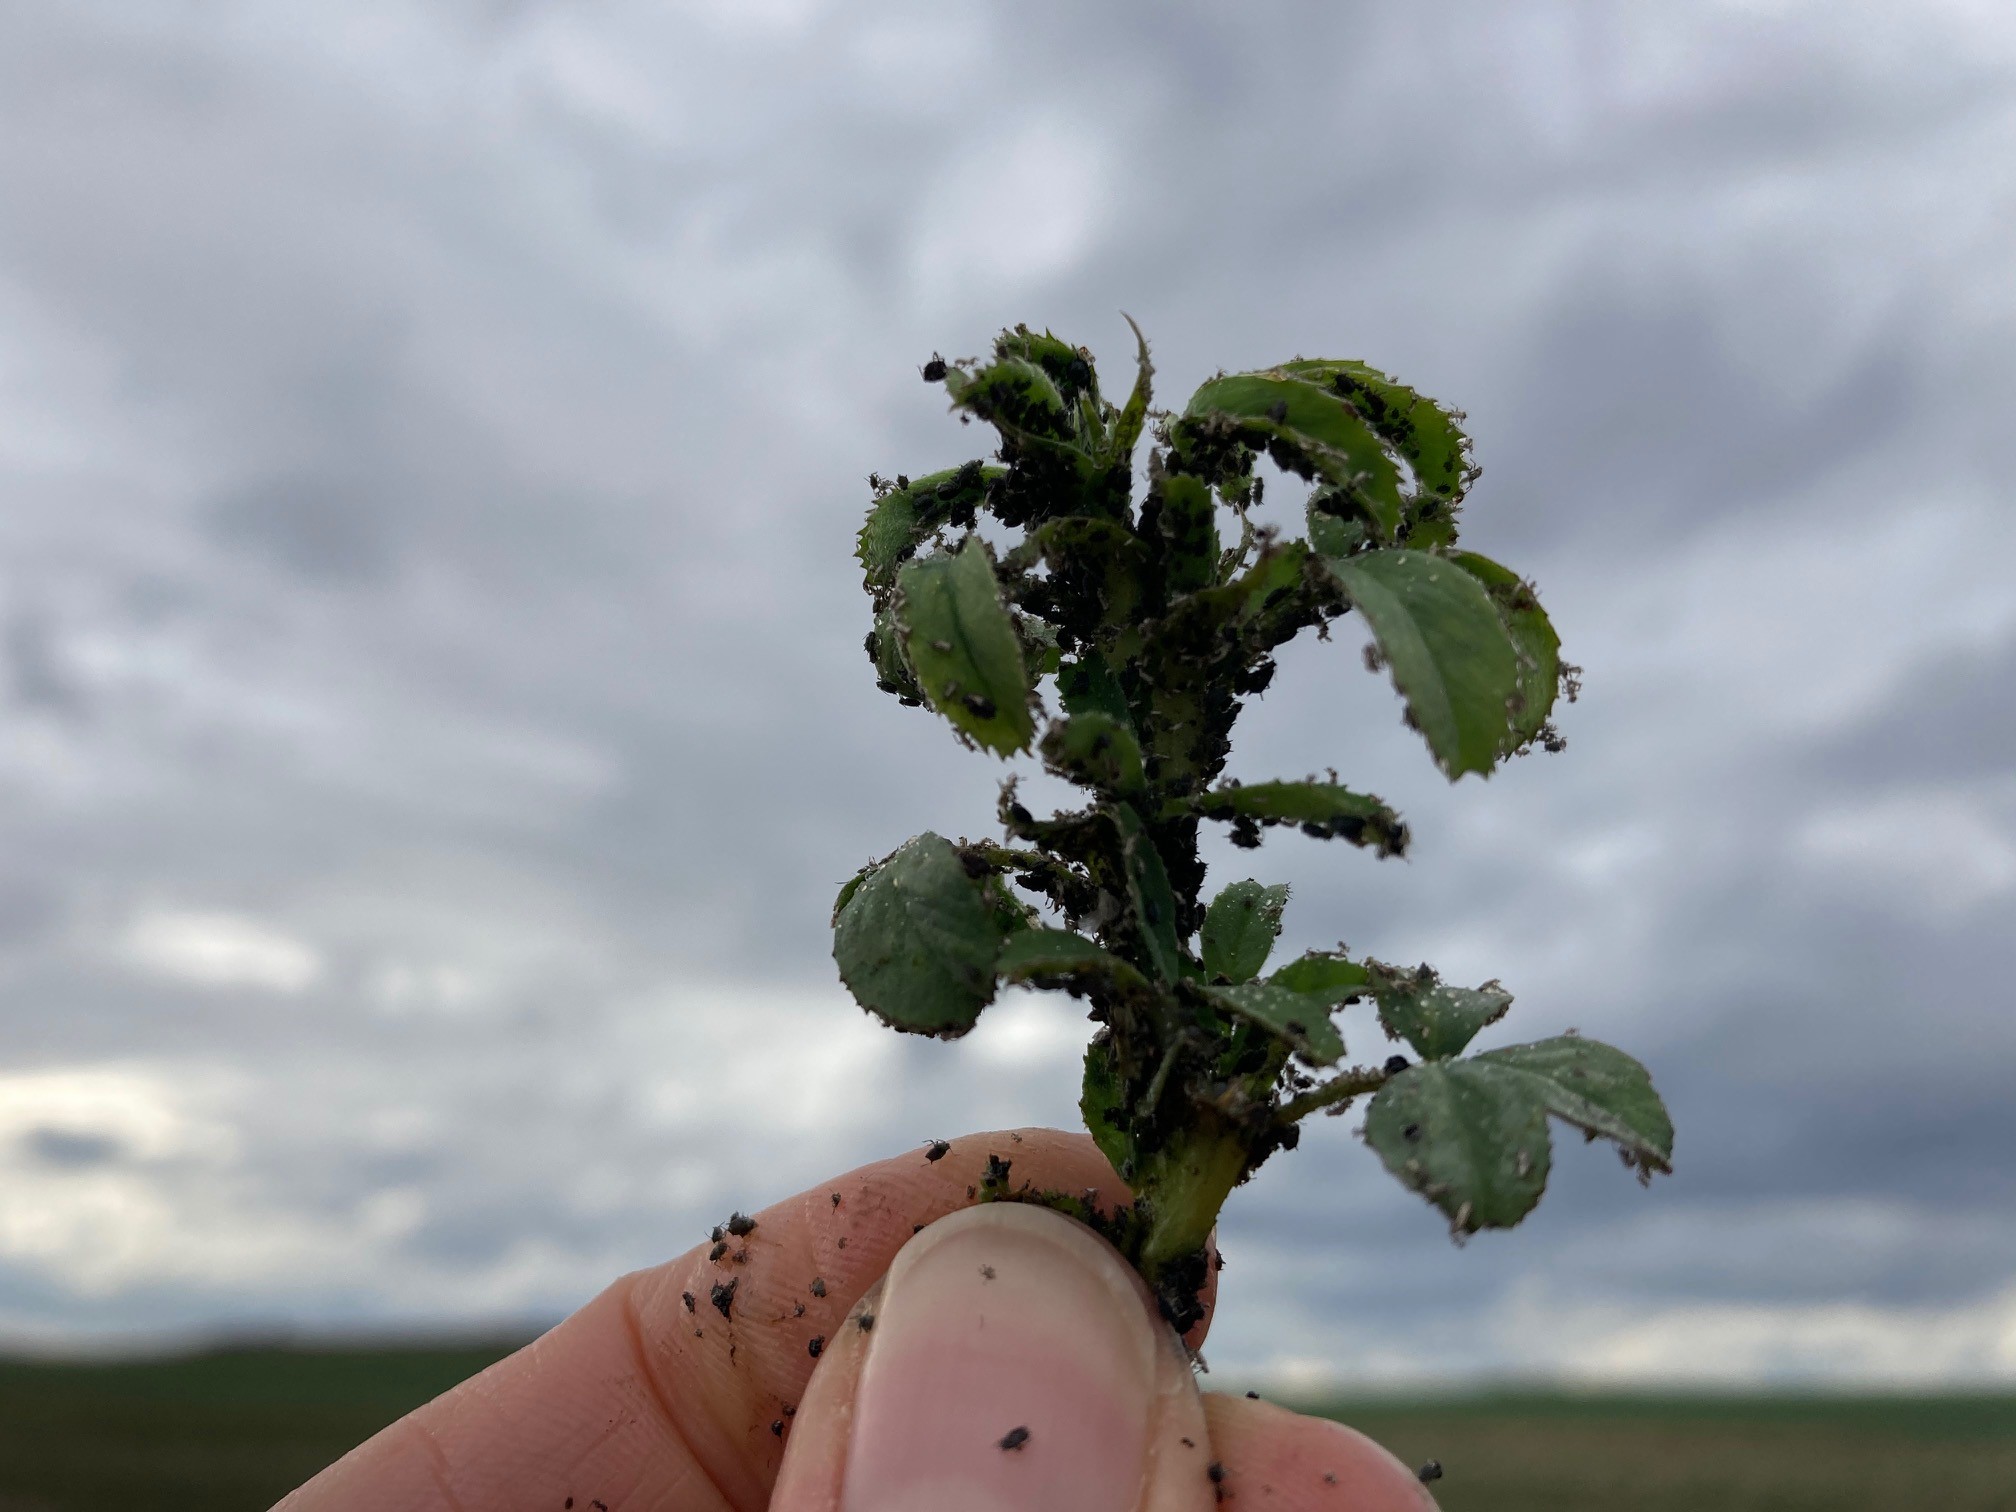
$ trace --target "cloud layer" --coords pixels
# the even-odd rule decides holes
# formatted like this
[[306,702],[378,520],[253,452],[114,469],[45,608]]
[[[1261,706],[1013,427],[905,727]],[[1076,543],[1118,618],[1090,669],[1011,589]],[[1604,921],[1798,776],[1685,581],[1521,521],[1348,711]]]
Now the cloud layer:
[[1297,838],[1211,856],[1217,873],[1293,882],[1288,945],[1351,944],[1513,986],[1512,1038],[1576,1025],[1643,1054],[1676,1111],[1679,1174],[1646,1195],[1578,1145],[1531,1225],[1458,1251],[1335,1122],[1234,1198],[1216,1367],[1305,1378],[1414,1379],[1497,1369],[1638,1378],[2016,1379],[2010,909],[2016,898],[2016,512],[2009,508],[2016,26],[1984,5],[1692,5],[1627,16],[1571,3],[1443,8],[988,5],[365,3],[323,14],[261,4],[15,7],[0,19],[0,1075],[0,1338],[50,1345],[239,1328],[536,1321],[698,1238],[710,1221],[937,1133],[1075,1118],[1072,1068],[1086,1031],[1064,1002],[1007,1001],[959,1046],[905,1043],[867,1024],[834,981],[825,918],[837,882],[917,829],[982,830],[1001,769],[873,690],[850,551],[870,473],[957,464],[975,444],[916,380],[917,364],[1028,319],[1125,363],[1124,306],[1151,334],[1168,401],[1211,372],[1306,352],[1362,356],[1467,409],[1484,468],[1467,539],[1535,576],[1588,683],[1562,754],[1448,788],[1347,645],[1297,647],[1243,727],[1234,770],[1255,778],[1335,765],[1409,814],[1416,853],[1386,866]]

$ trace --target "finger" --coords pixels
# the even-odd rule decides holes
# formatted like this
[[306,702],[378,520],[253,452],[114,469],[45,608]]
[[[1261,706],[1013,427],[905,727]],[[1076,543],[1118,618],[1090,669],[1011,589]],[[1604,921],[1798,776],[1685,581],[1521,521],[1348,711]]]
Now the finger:
[[990,1154],[1012,1161],[1012,1183],[1086,1193],[1101,1212],[1128,1198],[1125,1188],[1088,1138],[1045,1129],[957,1139],[936,1161],[919,1151],[865,1167],[763,1211],[747,1234],[728,1237],[718,1257],[711,1240],[666,1265],[625,1277],[538,1341],[384,1431],[280,1504],[288,1512],[328,1512],[367,1503],[384,1512],[437,1512],[482,1507],[488,1512],[553,1512],[573,1497],[575,1512],[684,1508],[763,1508],[817,1347],[837,1337],[848,1309],[885,1270],[915,1229],[973,1201]]
[[1414,1472],[1372,1439],[1340,1423],[1295,1413],[1270,1403],[1212,1393],[1203,1397],[1213,1450],[1224,1472],[1223,1485],[1228,1502],[1252,1512],[1431,1512],[1437,1504]]
[[1203,1512],[1216,1503],[1207,1428],[1187,1355],[1135,1271],[1092,1230],[1049,1209],[995,1203],[949,1216],[908,1243],[815,1371],[798,1415],[770,1512]]

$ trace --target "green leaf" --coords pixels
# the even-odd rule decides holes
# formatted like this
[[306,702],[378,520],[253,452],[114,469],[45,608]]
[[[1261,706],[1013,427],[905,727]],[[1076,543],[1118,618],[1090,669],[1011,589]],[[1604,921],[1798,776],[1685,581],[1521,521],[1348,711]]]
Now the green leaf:
[[1484,1052],[1469,1063],[1490,1066],[1494,1071],[1526,1077],[1530,1088],[1552,1114],[1590,1134],[1612,1140],[1644,1180],[1654,1172],[1670,1171],[1673,1137],[1671,1119],[1644,1066],[1629,1055],[1601,1042],[1570,1035]]
[[1305,505],[1306,534],[1311,548],[1320,555],[1340,557],[1350,555],[1368,545],[1372,538],[1362,520],[1332,513],[1330,507],[1335,497],[1318,490],[1312,492]]
[[837,895],[830,916],[829,927],[837,927],[840,915],[859,889],[862,884],[882,863],[874,863],[859,871],[844,884]]
[[1290,1044],[1302,1060],[1319,1067],[1335,1064],[1346,1051],[1341,1035],[1329,1017],[1329,1007],[1320,996],[1296,992],[1271,981],[1250,981],[1229,986],[1203,986],[1197,989],[1216,1004],[1255,1023]]
[[1365,616],[1406,704],[1410,722],[1422,733],[1439,767],[1453,780],[1468,772],[1487,773],[1507,747],[1511,705],[1518,693],[1517,654],[1497,609],[1479,581],[1444,558],[1410,549],[1372,551],[1353,557],[1323,559],[1353,605]]
[[1105,713],[1087,712],[1051,724],[1039,747],[1047,764],[1060,774],[1080,784],[1124,795],[1138,794],[1143,784],[1142,752],[1130,724],[1123,724]]
[[1095,375],[1084,353],[1046,332],[1039,336],[1020,325],[998,337],[992,362],[951,364],[943,380],[956,408],[991,423],[1002,435],[1001,459],[1011,464],[1000,484],[989,491],[988,506],[1005,525],[1016,526],[1055,514],[1126,515],[1128,469],[1110,463],[1109,407],[1099,397]]
[[1430,510],[1425,519],[1447,518],[1475,475],[1468,440],[1451,411],[1359,360],[1297,360],[1282,365],[1282,371],[1331,389],[1406,461],[1415,478],[1409,513],[1416,516],[1431,503],[1444,507]]
[[920,704],[925,701],[923,692],[903,655],[893,613],[885,608],[878,611],[865,643],[866,650],[875,667],[877,687],[909,704]]
[[1110,449],[1109,418],[1114,412],[1100,397],[1096,371],[1087,352],[1046,331],[1038,335],[1025,324],[1002,332],[995,342],[995,355],[1002,360],[1017,359],[1036,364],[1055,385],[1071,421],[1070,443],[1089,460],[1095,460]]
[[1131,1171],[1135,1163],[1134,1139],[1127,1131],[1125,1088],[1114,1061],[1109,1033],[1102,1031],[1088,1046],[1085,1056],[1080,1108],[1094,1142],[1118,1172]]
[[1236,984],[1250,981],[1264,966],[1279,932],[1289,889],[1285,884],[1264,885],[1250,879],[1230,884],[1219,893],[1208,908],[1201,932],[1201,953],[1205,972]]
[[953,1039],[969,1030],[994,993],[995,965],[1001,945],[1000,920],[982,880],[969,874],[956,847],[942,837],[930,832],[915,837],[884,863],[844,889],[836,914],[834,954],[843,980],[859,1004],[896,1029]]
[[1383,540],[1390,540],[1400,526],[1404,505],[1399,470],[1380,436],[1338,395],[1281,369],[1217,377],[1200,386],[1170,432],[1186,468],[1213,477],[1230,445],[1266,451],[1278,465],[1349,499]]
[[1230,609],[1229,622],[1243,630],[1260,629],[1259,642],[1269,647],[1289,637],[1300,624],[1293,619],[1307,598],[1309,550],[1302,542],[1285,542],[1266,547],[1240,576],[1222,586],[1191,595],[1180,603],[1217,602]]
[[1335,952],[1311,952],[1275,970],[1268,978],[1270,982],[1331,1007],[1365,996],[1370,990],[1371,974],[1365,966]]
[[1004,940],[1024,931],[1037,927],[1039,915],[1016,895],[1000,875],[991,871],[987,862],[970,849],[961,849],[961,861],[970,871],[981,870],[980,887],[997,935]]
[[975,535],[956,554],[939,553],[901,568],[894,614],[904,655],[928,701],[964,735],[1002,756],[1028,748],[1035,730],[1029,703],[1030,681],[1013,621],[1002,602],[985,544]]
[[1334,783],[1305,780],[1230,785],[1171,802],[1167,811],[1220,820],[1251,819],[1266,825],[1295,825],[1316,838],[1340,837],[1375,850],[1381,856],[1403,855],[1408,837],[1406,826],[1392,810],[1379,799],[1352,791]]
[[[1081,386],[1090,379],[1091,371],[1084,353],[1078,348],[1047,330],[1038,335],[1026,323],[1001,331],[993,345],[997,356],[1018,358],[1036,363],[1047,371],[1060,388]],[[1084,378],[1074,385],[1072,375],[1074,361],[1084,373]]]
[[1540,1200],[1552,1159],[1545,1119],[1551,1113],[1593,1135],[1612,1139],[1643,1179],[1670,1168],[1671,1122],[1642,1065],[1607,1045],[1570,1036],[1483,1053],[1465,1060],[1429,1061],[1397,1074],[1377,1092],[1367,1113],[1365,1136],[1390,1170],[1442,1209],[1456,1235],[1516,1224]]
[[1021,356],[1005,356],[971,373],[955,366],[944,380],[956,408],[967,410],[996,427],[1004,437],[1015,441],[1068,442],[1072,439],[1071,407],[1058,385],[1042,365]]
[[1095,648],[1086,648],[1079,651],[1073,660],[1061,663],[1056,673],[1060,700],[1066,713],[1074,716],[1086,713],[1104,714],[1134,730],[1133,719],[1120,684],[1101,652]]
[[1400,1072],[1377,1091],[1366,1113],[1365,1138],[1391,1172],[1442,1209],[1458,1237],[1486,1227],[1513,1227],[1536,1205],[1544,1190],[1552,1154],[1543,1107],[1517,1079],[1462,1060],[1424,1063]]
[[1095,980],[1122,990],[1146,990],[1148,983],[1135,968],[1082,935],[1066,930],[1037,928],[1010,935],[1003,945],[995,968],[1001,980],[1013,983],[1035,982],[1041,985],[1073,979]]
[[1055,627],[1029,614],[1015,614],[1010,616],[1016,627],[1026,666],[1033,678],[1056,673],[1062,662]]
[[1482,583],[1498,610],[1518,654],[1517,690],[1512,708],[1508,749],[1519,748],[1540,735],[1553,709],[1561,681],[1560,641],[1532,588],[1509,569],[1477,553],[1451,552],[1447,557]]
[[985,497],[988,485],[1006,471],[1002,467],[986,466],[976,461],[955,469],[936,472],[884,493],[870,507],[867,519],[857,537],[857,556],[863,565],[865,586],[879,598],[891,587],[900,564],[912,558],[923,541],[948,522],[970,524],[973,513]]
[[1182,954],[1175,924],[1176,915],[1175,900],[1163,861],[1136,812],[1124,802],[1113,809],[1112,818],[1120,834],[1123,869],[1129,894],[1128,900],[1146,956],[1163,982],[1175,982],[1179,977]]
[[1428,967],[1413,973],[1381,971],[1374,977],[1381,1024],[1390,1038],[1405,1040],[1424,1060],[1443,1060],[1460,1054],[1483,1028],[1503,1017],[1514,999],[1494,982],[1475,989],[1444,986]]
[[1152,379],[1154,371],[1145,337],[1133,319],[1123,314],[1137,339],[1137,376],[1125,406],[1116,415],[1107,451],[1109,463],[1116,467],[1129,465],[1140,436],[1152,396]]

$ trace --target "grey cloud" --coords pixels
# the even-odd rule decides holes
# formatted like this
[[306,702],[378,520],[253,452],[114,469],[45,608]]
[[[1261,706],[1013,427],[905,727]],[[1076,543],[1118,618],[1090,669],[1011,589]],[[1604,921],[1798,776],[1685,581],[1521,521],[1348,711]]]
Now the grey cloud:
[[[1212,369],[1320,349],[1361,353],[1467,408],[1485,467],[1469,538],[1536,575],[1592,676],[1565,755],[1449,789],[1347,645],[1294,648],[1239,751],[1249,777],[1329,766],[1404,807],[1420,839],[1405,865],[1282,836],[1256,854],[1215,845],[1213,874],[1293,880],[1289,947],[1331,943],[1507,979],[1521,995],[1507,1037],[1580,1025],[1644,1053],[1677,1109],[1681,1173],[1647,1193],[1572,1140],[1534,1224],[1463,1249],[1335,1123],[1272,1165],[1230,1207],[1222,1359],[1259,1364],[1370,1315],[1449,1371],[1506,1362],[1473,1345],[1539,1286],[1656,1309],[1696,1300],[1964,1306],[2006,1284],[2009,1127],[2003,895],[1941,914],[1880,854],[1829,868],[1800,848],[1814,820],[1904,791],[1963,798],[2000,777],[2013,672],[1994,634],[1958,652],[1935,583],[1883,559],[1884,530],[1918,501],[1992,500],[2007,406],[2005,250],[1968,210],[2009,180],[1995,134],[2016,104],[2016,69],[1991,32],[1943,11],[1913,22],[1665,13],[1634,28],[1567,5],[1433,25],[1416,13],[1280,5],[1223,16],[1152,6],[828,10],[796,34],[738,35],[647,9],[438,5],[369,58],[314,28],[262,31],[258,6],[187,16],[17,10],[0,27],[0,237],[0,319],[42,377],[0,392],[7,540],[0,1076],[57,1078],[138,1066],[178,1153],[87,1167],[161,1197],[181,1280],[139,1271],[88,1295],[51,1259],[0,1253],[0,1332],[551,1317],[619,1271],[685,1247],[723,1213],[975,1122],[1074,1121],[1072,1016],[948,1046],[881,1042],[834,985],[824,921],[839,881],[916,830],[984,831],[1004,771],[872,689],[851,548],[869,473],[956,463],[986,444],[947,421],[914,367],[1027,318],[1129,361],[1120,306],[1147,325],[1168,403]],[[1827,658],[1747,677],[1816,608],[1868,593],[1916,671],[1824,730],[1791,730],[1778,709]],[[299,992],[170,980],[131,956],[134,922],[164,907],[252,920],[321,962]],[[1787,560],[1774,620],[1727,582],[1670,583],[1691,551],[1742,531]],[[1761,645],[1684,629],[1699,678],[1673,664],[1619,581],[1756,626]],[[1049,122],[1074,152],[1006,200],[975,153]],[[1018,279],[1020,218],[1084,212],[1053,273]],[[289,1258],[250,1278],[183,1225],[214,1213]],[[759,1057],[799,1042],[824,1047],[775,1086]],[[129,1135],[50,1119],[74,1156]],[[2011,545],[1988,513],[1974,561]]]
[[62,1167],[88,1167],[108,1163],[121,1157],[122,1148],[118,1141],[99,1134],[77,1132],[54,1128],[32,1130],[24,1142],[31,1158],[49,1166]]
[[1504,511],[1504,533],[1523,547],[1590,530],[1655,537],[1711,525],[1738,529],[1764,499],[1851,465],[1858,456],[1895,447],[1915,430],[1935,396],[1914,342],[1901,328],[1835,374],[1822,394],[1792,397],[1756,375],[1716,331],[1709,299],[1679,293],[1630,299],[1579,288],[1563,291],[1521,360],[1527,376],[1491,427],[1506,443],[1496,453],[1519,484],[1492,503]]
[[41,938],[60,918],[62,908],[59,892],[45,884],[22,875],[0,873],[0,949],[19,946]]
[[1991,646],[1952,654],[1924,667],[1893,700],[1844,729],[1816,741],[1810,759],[1817,775],[1846,787],[1873,787],[1889,782],[1939,783],[1976,781],[2004,776],[2011,770],[2010,753],[2016,751],[2016,637]]
[[39,618],[18,614],[7,627],[5,642],[6,657],[11,666],[12,697],[19,706],[35,712],[74,718],[86,713],[87,701],[81,688],[64,667],[53,643],[48,623]]
[[228,541],[243,542],[304,577],[343,581],[381,577],[398,554],[390,536],[399,524],[399,501],[364,479],[346,486],[334,480],[297,476],[272,477],[250,483],[217,505],[213,517],[217,532]]

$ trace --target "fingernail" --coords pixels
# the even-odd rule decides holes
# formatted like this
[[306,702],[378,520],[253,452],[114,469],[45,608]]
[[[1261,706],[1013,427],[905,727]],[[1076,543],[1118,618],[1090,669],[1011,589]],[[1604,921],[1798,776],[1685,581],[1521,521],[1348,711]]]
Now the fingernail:
[[889,1272],[859,1386],[842,1499],[843,1512],[1132,1512],[1141,1493],[1162,1339],[1123,1260],[1089,1230],[1056,1213],[1026,1205],[998,1202],[942,1218],[904,1248]]

